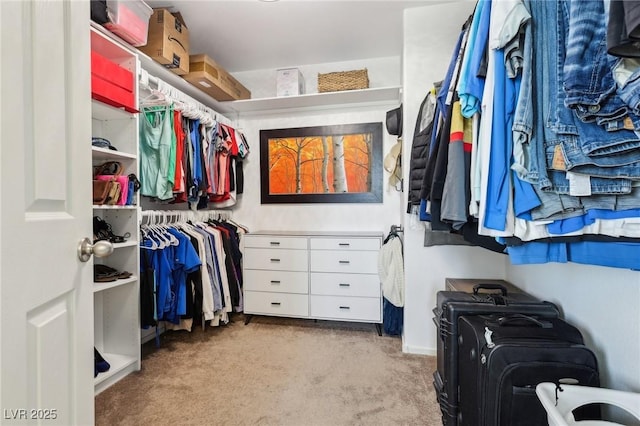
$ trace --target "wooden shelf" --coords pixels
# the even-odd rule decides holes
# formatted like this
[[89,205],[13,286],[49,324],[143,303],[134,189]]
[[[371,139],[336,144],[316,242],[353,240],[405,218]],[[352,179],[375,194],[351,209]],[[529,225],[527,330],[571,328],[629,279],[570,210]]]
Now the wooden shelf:
[[107,372],[99,373],[94,379],[94,383],[97,394],[122,378],[132,372],[138,370],[138,361],[137,357],[127,355],[112,353],[101,353],[102,357],[110,364],[110,368]]
[[138,208],[138,206],[136,205],[93,205],[93,209],[98,210],[134,210]]
[[94,282],[93,292],[95,293],[99,292],[124,285],[136,282],[138,278],[135,274],[130,277],[125,279],[116,279],[115,281],[105,282]]
[[336,92],[309,94],[287,97],[278,97],[242,100],[223,102],[224,106],[238,113],[278,112],[296,110],[317,110],[364,105],[383,105],[400,103],[400,87],[384,87],[382,88],[374,88]]
[[131,159],[135,160],[138,155],[129,153],[102,148],[93,146],[92,149],[93,159],[100,160],[113,160],[115,161],[123,159]]

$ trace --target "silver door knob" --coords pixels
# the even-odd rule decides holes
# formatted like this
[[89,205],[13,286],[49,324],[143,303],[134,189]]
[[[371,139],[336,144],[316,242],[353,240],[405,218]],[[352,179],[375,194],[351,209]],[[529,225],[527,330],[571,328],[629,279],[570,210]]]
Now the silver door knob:
[[113,253],[114,248],[111,242],[103,240],[97,241],[94,245],[89,238],[85,238],[79,242],[78,247],[78,257],[82,262],[86,262],[90,259],[91,255],[95,255],[97,257],[104,257],[108,256]]

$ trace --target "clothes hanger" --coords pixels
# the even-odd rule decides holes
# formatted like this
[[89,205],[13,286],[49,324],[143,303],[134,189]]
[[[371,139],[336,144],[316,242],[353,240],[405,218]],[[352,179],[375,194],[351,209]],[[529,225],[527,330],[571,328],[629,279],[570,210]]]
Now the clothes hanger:
[[143,241],[150,241],[151,243],[151,247],[149,247],[143,244],[139,247],[146,249],[156,250],[160,247],[159,246],[155,239],[153,239],[149,234],[148,224],[144,224],[142,225],[141,226],[141,231],[143,239]]
[[179,240],[172,234],[168,230],[168,226],[165,224],[166,214],[162,213],[158,213],[157,220],[158,218],[158,223],[156,224],[159,234],[164,241],[167,247],[170,246],[174,246],[179,245]]
[[173,246],[177,246],[181,243],[178,239],[173,233],[169,232],[170,223],[164,223],[164,220],[169,218],[165,214],[161,217],[163,222],[159,225],[162,227],[160,228],[164,230],[163,236],[164,235],[168,241],[169,245]]
[[143,108],[145,107],[162,106],[166,106],[171,104],[171,100],[161,91],[157,89],[151,89],[150,91],[151,93],[147,96],[141,101],[140,100],[140,104]]
[[168,240],[167,241],[163,235],[165,233],[159,228],[157,223],[158,219],[157,213],[153,212],[151,222],[149,225],[150,237],[156,241],[159,249],[165,249],[169,245]]

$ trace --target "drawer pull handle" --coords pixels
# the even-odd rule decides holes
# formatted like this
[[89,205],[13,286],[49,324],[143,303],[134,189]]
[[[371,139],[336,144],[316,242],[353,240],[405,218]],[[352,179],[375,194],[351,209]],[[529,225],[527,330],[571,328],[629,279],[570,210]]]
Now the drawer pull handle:
[[348,264],[351,262],[347,260],[340,260],[339,263],[342,264]]
[[350,284],[346,283],[340,283],[339,286],[342,287],[350,287]]
[[272,241],[271,240],[270,245],[275,246],[279,246],[280,244],[280,242],[276,241]]
[[269,282],[272,284],[279,284],[282,282],[278,280],[273,280]]
[[342,246],[348,247],[351,245],[348,243],[340,243],[337,245]]
[[340,306],[339,308],[343,310],[348,310],[351,308],[348,306]]
[[274,306],[279,306],[282,304],[279,302],[271,302],[271,305]]
[[280,262],[280,259],[275,258],[271,258],[270,261],[275,263],[276,262]]

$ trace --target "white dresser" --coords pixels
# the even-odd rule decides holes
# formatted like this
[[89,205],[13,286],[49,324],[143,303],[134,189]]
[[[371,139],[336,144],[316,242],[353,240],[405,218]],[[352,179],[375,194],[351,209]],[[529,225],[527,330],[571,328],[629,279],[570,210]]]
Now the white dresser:
[[377,259],[383,236],[377,233],[304,232],[306,233],[261,231],[244,235],[243,265],[244,281],[244,303],[245,323],[249,322],[253,315],[266,315],[344,321],[367,322],[376,324],[377,330],[381,335],[382,311],[382,292],[377,267]]

